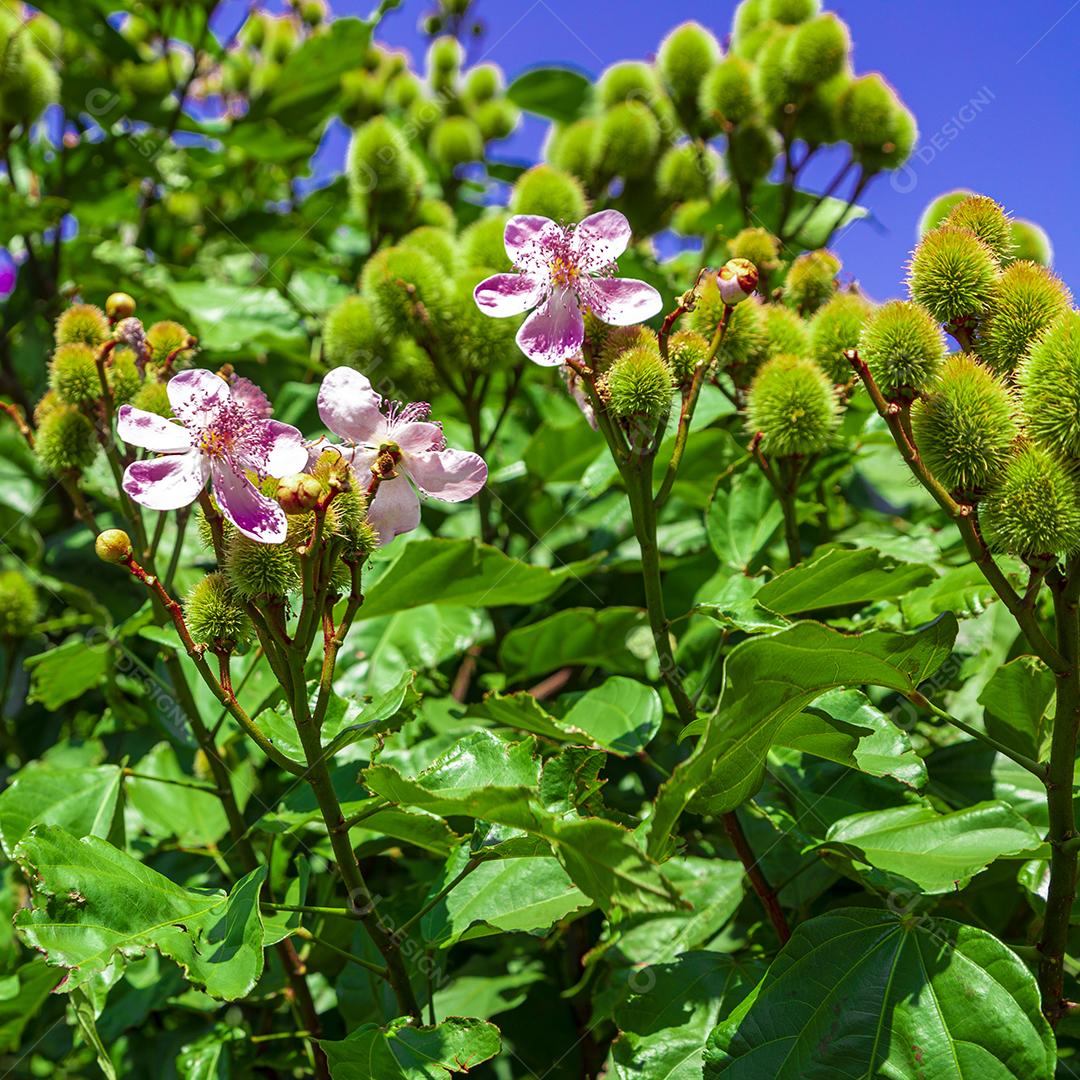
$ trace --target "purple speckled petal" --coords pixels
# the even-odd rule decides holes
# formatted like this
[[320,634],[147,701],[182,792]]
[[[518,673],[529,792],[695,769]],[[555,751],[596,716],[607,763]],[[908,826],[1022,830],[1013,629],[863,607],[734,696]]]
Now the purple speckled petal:
[[174,414],[187,425],[200,427],[211,423],[214,415],[229,401],[231,394],[228,384],[219,376],[205,369],[193,369],[179,373],[171,379],[165,388]]
[[398,535],[411,531],[417,527],[420,521],[420,505],[418,495],[404,476],[400,476],[381,483],[369,507],[367,519],[378,535],[380,543],[384,545]]
[[504,233],[504,243],[507,254],[513,264],[517,264],[523,255],[527,254],[540,241],[544,234],[558,229],[556,223],[549,218],[537,215],[515,215],[508,220]]
[[185,427],[158,415],[125,404],[120,408],[117,418],[117,434],[126,444],[162,453],[182,453],[190,449],[192,444],[189,432]]
[[252,425],[251,432],[234,452],[239,461],[245,466],[272,477],[282,477],[303,471],[307,467],[309,452],[301,432],[293,426],[274,420],[261,420]]
[[237,464],[216,458],[211,465],[211,473],[214,496],[223,515],[244,535],[256,541],[271,544],[280,544],[286,539],[287,529],[286,515],[277,502],[261,494],[250,481]]
[[381,442],[386,432],[386,423],[380,407],[382,399],[365,376],[352,368],[339,367],[330,371],[324,378],[318,394],[318,408],[321,419],[328,429],[343,438],[360,444]]
[[458,502],[473,497],[485,484],[488,470],[485,461],[477,454],[460,450],[447,449],[439,451],[426,451],[409,454],[404,461],[408,473],[421,491],[447,502]]
[[168,511],[188,506],[196,500],[205,485],[209,470],[207,459],[199,451],[192,450],[188,452],[135,462],[127,467],[122,484],[124,492],[141,505],[156,511]]
[[244,377],[233,374],[230,379],[232,399],[242,405],[260,418],[266,419],[272,415],[272,407],[268,398],[264,391],[252,381]]
[[501,273],[488,278],[478,284],[474,291],[474,300],[482,312],[493,317],[508,317],[518,315],[542,303],[547,284],[538,276],[526,273]]
[[581,348],[584,337],[584,327],[582,315],[572,290],[562,289],[552,295],[548,301],[525,321],[519,330],[516,339],[519,346],[530,359],[543,366],[558,366],[574,356]]
[[416,452],[442,448],[445,442],[441,426],[437,423],[418,421],[413,421],[390,428],[389,438],[405,452]]
[[603,278],[589,280],[581,289],[583,303],[590,307],[598,319],[611,325],[626,326],[642,322],[657,314],[663,307],[662,297],[656,289],[644,282],[632,279]]
[[624,253],[631,237],[631,228],[625,216],[618,211],[609,209],[590,215],[577,225],[573,238],[581,269],[588,271],[596,271],[609,266]]

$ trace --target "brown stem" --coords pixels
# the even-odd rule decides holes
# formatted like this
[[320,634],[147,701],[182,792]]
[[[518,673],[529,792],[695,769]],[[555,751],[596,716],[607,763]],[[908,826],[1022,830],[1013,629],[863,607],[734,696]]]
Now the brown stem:
[[732,811],[724,814],[723,819],[725,830],[736,851],[754,890],[761,902],[781,942],[784,943],[790,939],[791,932],[775,891],[769,884],[760,867],[736,813]]

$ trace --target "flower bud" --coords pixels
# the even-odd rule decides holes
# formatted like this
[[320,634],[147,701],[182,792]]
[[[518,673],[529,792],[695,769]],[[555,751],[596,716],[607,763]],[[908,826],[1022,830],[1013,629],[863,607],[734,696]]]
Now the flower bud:
[[805,22],[817,15],[820,9],[820,0],[764,0],[763,9],[765,18],[770,19],[783,24],[794,25]]
[[131,539],[127,533],[120,529],[108,529],[97,535],[95,542],[95,552],[99,559],[107,563],[118,564],[126,562],[131,556],[133,551]]
[[146,332],[146,340],[151,359],[157,363],[162,363],[172,354],[178,350],[194,349],[196,340],[183,325],[175,321],[167,320],[155,323]]
[[777,268],[780,262],[780,245],[778,239],[764,227],[749,227],[743,229],[733,237],[728,246],[729,257],[748,260],[763,273],[769,273]]
[[805,357],[809,355],[809,337],[807,325],[796,313],[789,309],[775,304],[768,304],[763,307],[767,346],[767,356],[773,356],[783,354]]
[[556,221],[571,222],[579,221],[585,216],[587,207],[585,194],[580,182],[577,178],[545,164],[538,164],[521,174],[515,184],[510,199],[509,208],[512,214],[533,214],[551,218]]
[[833,384],[813,361],[793,356],[780,355],[772,358],[763,365],[750,386],[747,402],[747,429],[751,435],[762,432],[762,450],[768,455],[782,457],[817,453],[825,448],[839,423],[840,408]]
[[675,382],[680,386],[689,383],[699,365],[704,362],[709,350],[709,341],[702,335],[692,330],[682,330],[675,333],[670,339],[668,345],[668,359]]
[[116,323],[113,333],[115,340],[128,347],[138,357],[144,362],[151,358],[151,349],[146,333],[140,320],[132,316]]
[[1053,251],[1050,239],[1046,232],[1035,223],[1021,219],[1013,219],[1010,223],[1010,237],[1012,248],[1012,258],[1019,260],[1026,260],[1050,267],[1053,263]]
[[837,287],[836,277],[842,267],[840,261],[832,252],[823,249],[804,253],[796,258],[789,269],[784,288],[784,301],[802,314],[810,315],[835,294]]
[[299,472],[279,479],[275,494],[275,498],[287,514],[298,514],[314,510],[324,495],[323,485],[313,476]]
[[909,301],[890,301],[875,311],[866,321],[859,340],[859,356],[867,365],[876,384],[888,400],[910,399],[928,388],[938,376],[946,355],[946,343],[940,327],[925,309]]
[[995,283],[985,315],[980,325],[978,346],[981,358],[993,369],[1001,374],[1011,373],[1041,334],[1071,307],[1071,296],[1064,283],[1044,267],[1033,262],[1019,261],[1009,265]]
[[688,21],[673,29],[662,41],[657,52],[656,63],[662,79],[680,113],[689,117],[696,115],[696,104],[700,85],[712,67],[719,62],[722,55],[720,45],[710,31],[696,22]]
[[233,593],[226,575],[220,571],[209,574],[193,587],[184,600],[184,616],[192,637],[196,642],[229,651],[248,640],[251,629],[249,619]]
[[941,195],[928,204],[924,210],[917,227],[917,236],[920,238],[943,223],[955,207],[975,193],[965,188],[959,188]]
[[92,465],[97,453],[98,445],[93,425],[89,419],[73,405],[59,404],[44,416],[37,431],[35,442],[35,453],[45,468],[55,475],[81,471]]
[[704,198],[710,194],[720,169],[720,164],[715,152],[711,147],[699,148],[691,142],[668,148],[661,158],[656,169],[657,190],[663,200],[671,204],[684,202],[691,199]]
[[845,383],[852,375],[852,368],[845,355],[846,351],[858,348],[862,327],[872,311],[872,305],[858,292],[839,292],[816,312],[810,325],[810,337],[809,354],[835,383]]
[[971,194],[956,204],[942,222],[946,226],[970,231],[987,245],[999,261],[1007,260],[1011,253],[1012,247],[1010,222],[1002,206],[987,196]]
[[439,164],[448,169],[482,158],[484,142],[480,129],[471,118],[463,116],[451,116],[439,121],[432,130],[429,137],[428,148],[431,157]]
[[1009,460],[997,485],[980,507],[980,520],[991,546],[996,550],[1023,557],[1042,555],[1068,556],[1080,550],[1080,503],[1075,472],[1045,449],[1035,445],[1025,445]]
[[929,470],[946,488],[969,496],[982,492],[994,483],[1010,457],[1012,445],[1020,432],[1016,420],[1017,402],[1001,381],[968,354],[957,354],[948,358],[929,394],[912,405],[911,420],[916,445]]
[[939,322],[947,324],[980,314],[989,302],[998,271],[997,262],[990,248],[969,231],[943,225],[924,236],[915,250],[909,268],[908,284],[912,298],[926,308]]
[[701,85],[698,98],[698,107],[703,118],[707,123],[710,131],[718,133],[730,126],[741,123],[755,114],[761,106],[753,76],[753,68],[747,61],[735,56],[728,56],[711,68]]
[[610,412],[621,419],[636,417],[652,420],[658,419],[670,404],[673,390],[671,372],[661,357],[656,345],[652,344],[638,347],[621,353],[601,379],[600,392]]
[[49,387],[61,401],[74,405],[85,405],[100,398],[102,393],[95,352],[91,346],[77,341],[57,346],[49,366]]
[[1033,345],[1017,369],[1017,379],[1022,391],[1022,401],[1027,433],[1040,443],[1065,456],[1080,457],[1080,424],[1076,421],[1080,413],[1080,313],[1071,310],[1063,313]]
[[105,315],[98,307],[90,304],[75,304],[70,307],[57,318],[55,325],[55,339],[57,345],[80,343],[95,347],[106,341],[110,335],[110,327]]
[[25,638],[33,632],[42,611],[38,592],[32,583],[20,572],[15,570],[0,571],[0,639],[9,642]]
[[107,297],[105,308],[106,315],[111,320],[117,320],[129,318],[134,314],[136,307],[136,302],[129,294],[122,292],[116,292]]
[[825,82],[841,72],[851,50],[851,39],[846,23],[830,13],[815,17],[799,25],[792,33],[786,44],[783,57],[785,75],[793,83],[799,86],[811,86]]
[[716,274],[717,286],[721,297],[728,306],[736,306],[754,293],[759,279],[757,267],[746,259],[735,258],[729,260]]

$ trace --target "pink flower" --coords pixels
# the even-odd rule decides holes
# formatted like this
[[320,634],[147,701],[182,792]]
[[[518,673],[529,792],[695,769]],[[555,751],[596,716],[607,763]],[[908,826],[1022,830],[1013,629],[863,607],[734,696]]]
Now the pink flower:
[[324,377],[318,396],[319,413],[326,427],[352,445],[351,462],[361,477],[366,473],[381,477],[368,511],[368,518],[383,545],[400,534],[416,529],[420,519],[420,503],[417,490],[447,502],[460,502],[474,495],[486,482],[487,466],[478,454],[447,448],[440,424],[428,421],[431,406],[421,403],[401,407],[394,403],[386,403],[373,389],[368,379],[354,369],[339,366]]
[[118,414],[117,434],[128,444],[154,451],[162,456],[131,463],[123,476],[123,490],[135,501],[153,510],[166,511],[188,506],[198,498],[209,478],[221,513],[244,535],[265,543],[283,543],[287,534],[287,517],[277,502],[261,493],[248,477],[250,472],[260,481],[302,471],[308,462],[308,450],[297,428],[259,416],[241,399],[234,397],[227,381],[204,369],[192,369],[173,376],[166,387],[169,400],[178,423],[124,404]]
[[632,325],[649,319],[663,308],[659,291],[642,281],[613,277],[617,258],[625,251],[632,232],[626,217],[616,210],[605,210],[587,217],[576,226],[562,226],[545,217],[526,215],[513,216],[505,227],[504,244],[517,272],[497,274],[478,284],[473,295],[482,312],[497,317],[510,317],[535,308],[517,334],[517,344],[531,360],[545,366],[557,366],[574,356],[584,343],[583,309],[588,308],[599,320],[616,326]]

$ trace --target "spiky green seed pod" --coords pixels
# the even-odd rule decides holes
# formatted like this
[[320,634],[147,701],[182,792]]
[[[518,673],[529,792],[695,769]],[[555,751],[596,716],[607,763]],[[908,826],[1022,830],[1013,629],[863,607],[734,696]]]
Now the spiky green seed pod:
[[685,385],[689,383],[699,365],[705,361],[709,347],[709,342],[703,335],[692,330],[681,330],[672,335],[668,344],[668,360],[676,384]]
[[657,339],[654,333],[646,327],[641,325],[614,327],[600,321],[588,310],[585,314],[585,332],[594,357],[594,366],[601,372],[606,372],[621,354],[639,347],[657,348]]
[[1041,227],[1034,223],[1023,219],[1013,219],[1010,224],[1010,239],[1012,250],[1012,257],[1018,260],[1026,260],[1050,267],[1053,263],[1053,250],[1049,236]]
[[983,360],[998,373],[1005,374],[1012,372],[1031,346],[1043,332],[1071,307],[1071,296],[1064,283],[1043,266],[1032,262],[1021,261],[1010,264],[996,282],[979,331],[979,351]]
[[917,237],[920,238],[943,223],[955,207],[976,193],[966,188],[959,188],[943,194],[935,199],[926,206],[920,218],[917,228]]
[[672,374],[655,345],[646,345],[622,352],[602,378],[600,392],[612,414],[621,419],[636,417],[656,421],[670,404],[673,391]]
[[787,41],[783,59],[786,77],[797,86],[810,86],[825,82],[840,73],[843,69],[851,49],[851,39],[846,23],[830,13],[812,18],[798,26]]
[[448,169],[479,159],[483,156],[483,138],[479,128],[473,120],[463,116],[452,116],[444,119],[437,123],[430,134],[428,146],[429,152],[435,161]]
[[598,121],[591,117],[585,117],[558,129],[553,129],[545,151],[545,157],[555,167],[580,178],[588,184],[595,172]]
[[251,540],[233,530],[226,540],[224,570],[231,594],[242,603],[269,597],[282,598],[300,588],[300,572],[294,544],[262,544]]
[[482,63],[473,67],[466,73],[463,88],[463,95],[470,103],[477,104],[489,101],[502,92],[504,85],[502,71],[497,65],[489,63]]
[[184,601],[184,616],[193,639],[198,643],[229,651],[248,640],[251,631],[249,619],[235,597],[226,574],[222,572],[215,572],[204,577],[188,594]]
[[596,132],[595,160],[600,170],[607,175],[633,178],[641,176],[651,171],[660,145],[661,133],[656,118],[648,106],[639,101],[628,101],[613,106],[600,118]]
[[805,22],[817,15],[820,9],[820,0],[765,0],[763,9],[765,17],[787,25],[794,25]]
[[425,198],[417,205],[415,213],[415,219],[418,226],[432,226],[452,232],[456,229],[456,218],[453,211],[444,200],[432,198]]
[[819,452],[826,447],[839,422],[840,408],[833,384],[811,359],[781,355],[768,360],[757,373],[750,387],[747,400],[747,429],[751,435],[762,432],[762,450],[766,455],[778,457],[803,456]]
[[718,133],[732,125],[741,123],[756,114],[761,106],[753,76],[753,68],[748,62],[736,56],[727,56],[711,69],[700,86],[698,102],[699,110],[710,131]]
[[423,86],[419,79],[407,72],[393,78],[387,85],[385,93],[385,102],[389,108],[400,111],[406,111],[424,96]]
[[329,367],[350,366],[362,371],[368,368],[380,357],[383,350],[383,342],[368,300],[361,295],[353,295],[340,302],[327,315],[323,330],[323,347],[325,361]]
[[126,562],[132,555],[133,549],[130,537],[123,529],[109,529],[99,533],[95,540],[95,552],[98,558],[107,563],[118,564]]
[[910,157],[918,138],[918,129],[914,114],[898,100],[897,107],[894,111],[888,127],[884,129],[879,143],[872,146],[865,146],[859,149],[857,157],[864,170],[869,174],[900,168]]
[[696,22],[688,21],[670,31],[659,46],[656,62],[659,73],[681,115],[690,118],[695,117],[698,93],[702,82],[712,67],[718,63],[722,54],[719,44],[711,32]]
[[362,69],[345,72],[341,79],[341,116],[349,125],[357,125],[379,114],[382,110],[386,101],[386,81],[381,75],[370,73]]
[[514,339],[519,323],[517,319],[492,319],[479,310],[473,298],[475,287],[491,274],[487,268],[467,268],[449,283],[454,307],[454,330],[449,352],[455,364],[466,370],[487,372],[500,366],[508,359],[514,357],[516,348]]
[[788,77],[786,60],[788,44],[795,31],[785,26],[775,26],[770,37],[758,52],[755,73],[755,84],[761,99],[769,111],[769,116],[779,116],[782,109],[795,101],[800,95],[799,87]]
[[74,405],[84,405],[101,397],[101,383],[97,368],[95,351],[91,346],[77,342],[58,346],[55,351],[49,367],[49,386],[61,401]]
[[429,47],[426,60],[429,77],[434,86],[437,81],[436,76],[445,77],[457,74],[461,70],[464,60],[464,50],[457,38],[451,35],[434,38]]
[[445,273],[433,258],[420,251],[402,247],[382,249],[368,260],[362,273],[361,290],[371,305],[373,315],[383,337],[428,335],[433,328],[437,333],[446,327],[449,302]]
[[498,99],[479,104],[474,111],[473,118],[485,142],[507,138],[517,127],[521,117],[520,110],[506,99]]
[[831,144],[840,141],[837,126],[838,102],[849,86],[853,77],[849,68],[845,65],[841,72],[826,82],[815,85],[804,98],[795,116],[794,135],[803,139],[812,147]]
[[171,320],[156,322],[145,333],[152,360],[157,363],[162,363],[171,355],[179,350],[184,352],[193,347],[191,333],[181,324]]
[[784,301],[791,307],[806,315],[812,314],[834,295],[837,289],[836,277],[842,267],[840,261],[832,252],[823,249],[802,254],[794,260],[788,272],[784,287]]
[[53,19],[38,12],[25,23],[24,32],[28,34],[33,47],[47,57],[58,58],[63,48],[63,33],[58,23]]
[[17,76],[12,73],[0,80],[0,119],[9,125],[19,124],[28,125],[34,123],[48,107],[59,101],[60,79],[50,60],[33,48],[26,48]]
[[1017,402],[1002,382],[969,354],[955,354],[947,359],[929,394],[913,403],[911,414],[912,429],[919,452],[930,471],[947,489],[969,495],[977,494],[992,486],[1006,465],[1019,430],[1016,418]]
[[852,377],[852,368],[844,353],[858,347],[863,327],[872,310],[872,306],[860,293],[849,291],[838,293],[817,311],[810,325],[810,355],[835,382],[843,383]]
[[749,227],[742,230],[733,237],[728,246],[728,254],[730,258],[741,258],[753,263],[762,274],[770,273],[778,267],[780,262],[780,245],[778,239],[764,227]]
[[656,168],[657,191],[665,201],[673,203],[683,202],[691,199],[708,197],[712,189],[719,171],[719,159],[711,147],[700,148],[688,142],[668,149],[661,158]]
[[805,357],[809,355],[809,336],[807,324],[792,310],[775,304],[767,304],[764,309],[768,356],[784,354]]
[[1023,557],[1046,555],[1068,556],[1080,550],[1080,500],[1074,468],[1061,462],[1043,448],[1029,444],[1019,449],[1009,461],[999,482],[980,507],[980,519],[992,549]]
[[380,219],[393,222],[404,218],[417,202],[424,179],[423,167],[409,146],[400,129],[384,116],[376,116],[355,131],[351,140],[346,168],[351,196],[355,207],[361,211],[374,210]]
[[1002,206],[987,196],[972,194],[956,204],[945,218],[944,225],[972,232],[989,247],[999,261],[1008,260],[1012,247],[1010,222]]
[[121,346],[111,352],[106,374],[114,405],[129,403],[142,386],[142,380],[140,376],[134,352],[129,348]]
[[1022,391],[1022,401],[1026,432],[1038,442],[1069,457],[1080,457],[1080,313],[1070,310],[1059,316],[1031,347],[1017,369],[1017,379]]
[[629,99],[647,103],[660,94],[660,89],[655,72],[648,64],[638,61],[622,61],[608,67],[601,75],[596,85],[596,94],[602,109],[606,110]]
[[767,0],[742,0],[737,6],[733,17],[732,28],[732,39],[735,41],[747,35],[759,26],[769,17],[766,13]]
[[165,417],[169,417],[173,414],[167,393],[165,384],[157,381],[147,380],[132,397],[130,402],[133,407]]
[[43,418],[37,431],[35,451],[43,466],[54,475],[81,471],[89,467],[95,459],[98,447],[93,425],[89,419],[74,406],[59,404]]
[[866,321],[859,340],[860,358],[866,363],[875,382],[885,397],[890,400],[909,399],[928,388],[938,376],[946,355],[946,342],[940,327],[926,309],[909,301],[890,301],[876,310]]
[[400,239],[398,246],[421,251],[432,258],[448,273],[454,273],[458,266],[459,258],[456,240],[449,230],[429,226],[423,226],[412,230]]
[[[744,386],[748,384],[753,373],[766,357],[768,344],[763,306],[756,296],[731,308],[727,327],[716,356],[718,366],[728,370],[737,385]],[[714,275],[709,275],[700,290],[696,307],[690,314],[690,326],[711,341],[727,307],[721,295]]]
[[489,267],[496,271],[507,270],[511,264],[505,249],[504,238],[505,228],[509,215],[501,212],[480,218],[463,230],[460,237],[460,254],[462,265],[469,267]]
[[711,201],[704,199],[695,199],[680,204],[673,209],[671,220],[671,229],[680,235],[688,237],[698,237],[712,229],[712,225],[709,220],[709,213],[711,209]]
[[512,214],[533,214],[547,217],[567,223],[580,221],[586,215],[587,205],[585,194],[580,182],[576,177],[547,165],[539,164],[523,172],[515,184],[511,195],[509,207]]
[[52,390],[46,392],[34,407],[33,415],[35,427],[39,427],[46,416],[63,404]]
[[898,165],[910,153],[915,134],[910,118],[895,91],[879,74],[873,73],[854,79],[837,101],[837,129],[839,136],[853,146],[867,166],[874,168],[887,167],[888,161]]
[[41,605],[37,590],[24,574],[16,570],[7,570],[0,573],[0,639],[9,642],[27,637],[33,632],[41,613]]
[[914,251],[909,268],[908,284],[912,298],[925,307],[938,321],[947,324],[981,314],[990,300],[998,272],[998,265],[991,249],[971,232],[943,225],[924,236]]
[[89,304],[75,304],[70,307],[57,318],[54,333],[56,344],[82,343],[91,346],[97,346],[107,340],[110,335],[109,323],[104,313],[97,306]]
[[729,166],[734,177],[749,183],[755,182],[768,174],[775,159],[778,147],[777,138],[773,130],[755,122],[745,122],[729,135],[728,152]]

